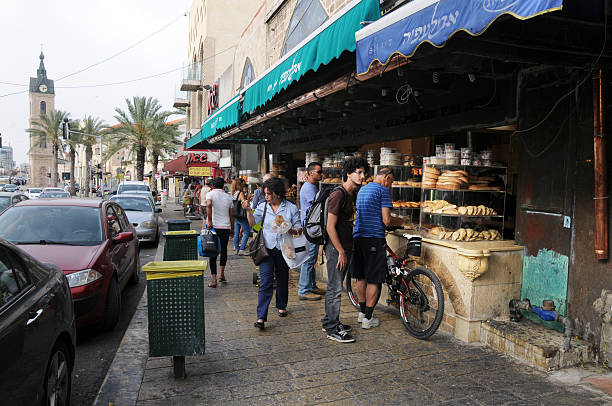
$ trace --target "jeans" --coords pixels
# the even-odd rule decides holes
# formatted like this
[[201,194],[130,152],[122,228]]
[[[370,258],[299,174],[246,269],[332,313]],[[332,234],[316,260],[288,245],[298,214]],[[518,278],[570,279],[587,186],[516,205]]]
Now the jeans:
[[280,250],[275,249],[268,249],[270,256],[263,261],[259,266],[260,276],[260,281],[258,294],[257,315],[258,319],[267,320],[268,308],[272,298],[273,292],[273,283],[275,275],[277,284],[276,291],[276,308],[280,310],[285,310],[288,302],[288,289],[289,269],[284,259]]
[[328,332],[334,331],[340,323],[339,318],[341,302],[342,288],[342,284],[344,280],[352,258],[352,252],[346,250],[347,262],[347,266],[344,271],[339,271],[336,267],[339,254],[333,244],[328,243],[325,248],[327,270],[328,276],[327,288],[325,298],[325,315],[321,321],[324,329]]
[[[251,231],[251,229],[249,225],[248,220],[244,219],[234,219],[234,233],[233,242],[235,250],[244,250]],[[239,246],[240,230],[242,228],[243,236]]]
[[302,264],[301,268],[299,281],[298,286],[298,295],[304,295],[310,293],[314,289],[316,285],[315,278],[315,272],[314,265],[316,262],[318,255],[319,245],[313,244],[308,241],[309,253],[309,258]]
[[[219,260],[220,266],[225,266],[227,261],[227,246],[230,234],[230,230],[226,229],[216,229],[217,234],[220,240],[220,249]],[[211,272],[211,274],[216,275],[217,273],[217,257],[213,258],[209,258],[209,265]]]

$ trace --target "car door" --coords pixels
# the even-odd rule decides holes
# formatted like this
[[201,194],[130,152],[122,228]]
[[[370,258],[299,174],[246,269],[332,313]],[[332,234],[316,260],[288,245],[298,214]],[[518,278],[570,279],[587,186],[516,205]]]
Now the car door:
[[130,272],[134,269],[135,263],[139,254],[139,245],[137,235],[133,226],[129,221],[125,212],[121,206],[117,205],[115,207],[120,221],[123,229],[127,232],[132,232],[133,236],[133,240],[126,243],[127,245],[126,260],[125,269],[128,275],[128,280],[131,275]]
[[51,345],[49,341],[54,339],[54,312],[50,305],[51,297],[46,281],[35,280],[14,252],[0,245],[0,395],[0,399],[10,399],[12,404],[32,404],[40,401],[42,384]]
[[126,230],[125,226],[122,222],[118,213],[118,209],[122,212],[119,207],[109,203],[106,207],[106,215],[109,237],[111,241],[109,246],[111,261],[119,276],[120,286],[123,286],[126,282],[129,275],[129,267],[128,269],[129,260],[128,256],[129,252],[129,243],[125,242],[116,243],[112,240],[122,232],[129,231],[131,230]]

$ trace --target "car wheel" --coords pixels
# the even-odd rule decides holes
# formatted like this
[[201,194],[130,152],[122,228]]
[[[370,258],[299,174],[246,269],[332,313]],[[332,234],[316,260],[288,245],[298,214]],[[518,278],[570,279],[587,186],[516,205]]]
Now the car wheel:
[[55,346],[48,362],[44,382],[44,406],[67,406],[70,404],[71,384],[71,364],[70,353],[67,346],[63,341],[59,341]]
[[113,329],[118,322],[121,306],[121,293],[117,282],[115,278],[112,278],[110,282],[106,300],[105,308],[104,317],[102,325],[102,329],[107,331]]
[[137,259],[135,263],[135,268],[130,279],[130,283],[134,284],[138,284],[140,280],[140,262],[139,253],[137,253]]

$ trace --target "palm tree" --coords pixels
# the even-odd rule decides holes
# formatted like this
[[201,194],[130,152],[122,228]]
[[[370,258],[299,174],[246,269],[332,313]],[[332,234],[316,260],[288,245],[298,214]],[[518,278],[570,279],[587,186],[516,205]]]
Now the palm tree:
[[165,113],[160,113],[161,106],[157,100],[151,97],[133,97],[132,101],[126,98],[127,112],[119,108],[115,108],[116,115],[114,117],[119,122],[119,126],[112,127],[108,134],[112,135],[106,155],[107,158],[113,155],[118,151],[125,148],[136,156],[136,172],[137,180],[143,181],[145,160],[147,148],[154,132],[155,123],[159,114],[167,114]]
[[47,143],[51,142],[52,148],[52,166],[51,170],[52,180],[52,186],[57,186],[58,176],[58,153],[62,144],[60,130],[62,121],[69,116],[69,113],[58,110],[52,110],[42,115],[38,119],[32,120],[32,127],[26,130],[28,132],[39,136],[39,140],[32,146],[31,150],[40,146],[46,148]]
[[[85,161],[87,165],[90,165],[93,154],[93,147],[99,140],[94,136],[102,136],[103,131],[107,126],[101,119],[91,116],[86,116],[81,122],[81,127],[80,132],[90,135],[82,135],[81,133],[80,143],[85,146]],[[82,185],[87,196],[91,190],[90,185],[90,173],[88,173],[85,179],[85,184]]]
[[[162,112],[156,116],[154,123],[154,128],[148,147],[152,157],[152,173],[154,177],[157,172],[160,155],[163,156],[172,152],[182,141],[177,137],[181,134],[178,129],[178,124],[175,123],[171,124],[167,123],[167,118],[173,113],[167,112]],[[153,190],[157,192],[157,182],[153,181]]]

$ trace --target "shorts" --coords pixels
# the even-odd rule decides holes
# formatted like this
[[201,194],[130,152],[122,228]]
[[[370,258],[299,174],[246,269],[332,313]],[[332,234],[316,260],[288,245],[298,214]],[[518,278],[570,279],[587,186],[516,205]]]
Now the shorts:
[[354,240],[354,247],[351,271],[353,278],[360,280],[365,279],[367,283],[378,284],[385,282],[387,270],[386,257],[386,240],[383,238],[378,238],[356,237]]

